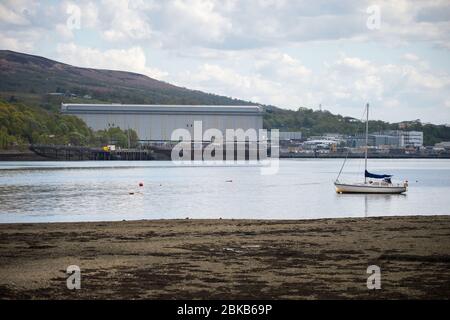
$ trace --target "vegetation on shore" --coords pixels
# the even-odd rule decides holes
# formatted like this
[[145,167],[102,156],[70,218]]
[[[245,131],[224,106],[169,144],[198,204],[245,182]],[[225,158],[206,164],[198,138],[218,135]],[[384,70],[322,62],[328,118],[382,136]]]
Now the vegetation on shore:
[[80,119],[74,116],[65,115],[45,110],[39,107],[28,106],[20,103],[10,103],[0,100],[0,149],[25,149],[30,144],[48,144],[65,145],[88,146],[104,146],[102,145],[113,143],[120,147],[132,147],[136,146],[138,138],[135,130],[124,130],[114,127],[107,130],[93,131]]
[[[264,117],[264,127],[268,129],[275,128],[281,131],[301,131],[306,136],[320,135],[326,133],[335,133],[352,135],[364,132],[365,123],[359,119],[332,114],[328,111],[321,111],[304,108],[300,108],[295,111],[276,108],[267,108]],[[378,120],[370,120],[369,127],[371,132],[378,132],[386,130],[396,130],[400,129],[410,131],[415,130],[424,132],[424,145],[430,146],[442,141],[450,141],[450,127],[445,125],[423,124],[418,120],[399,123],[391,123]]]
[[[78,103],[82,102],[95,103],[183,104],[226,105],[251,104],[255,103],[179,87],[138,74],[128,72],[75,67],[45,58],[6,50],[0,50],[0,144],[0,148],[23,146],[29,143],[46,143],[97,146],[114,141],[116,145],[126,147],[130,139],[132,147],[138,139],[134,131],[127,132],[116,128],[95,132],[88,128],[84,122],[76,117],[61,115],[59,111],[62,102]],[[363,122],[353,118],[333,114],[327,111],[316,111],[306,108],[300,108],[296,111],[282,109],[272,106],[264,106],[264,128],[285,131],[302,131],[305,137],[329,133],[352,134],[363,131]],[[405,130],[418,130],[424,132],[424,145],[431,145],[443,141],[450,141],[450,127],[442,125],[423,124],[418,121],[406,122]],[[392,129],[399,129],[399,123],[390,123],[382,121],[370,121],[370,131],[375,132]]]

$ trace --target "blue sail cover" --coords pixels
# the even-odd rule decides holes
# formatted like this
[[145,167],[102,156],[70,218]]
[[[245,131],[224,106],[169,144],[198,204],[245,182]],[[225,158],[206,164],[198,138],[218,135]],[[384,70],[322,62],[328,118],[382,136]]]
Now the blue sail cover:
[[365,177],[377,179],[383,179],[392,177],[392,175],[388,175],[384,174],[380,175],[371,173],[366,170],[365,171]]

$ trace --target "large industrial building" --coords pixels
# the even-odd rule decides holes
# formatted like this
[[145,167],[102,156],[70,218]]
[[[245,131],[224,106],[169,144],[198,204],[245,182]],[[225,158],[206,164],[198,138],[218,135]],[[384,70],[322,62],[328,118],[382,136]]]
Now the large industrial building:
[[253,129],[257,130],[262,129],[262,119],[263,113],[260,107],[251,105],[239,106],[182,105],[146,105],[124,104],[62,104],[61,108],[61,112],[65,114],[74,115],[84,120],[86,124],[94,130],[100,130],[107,129],[111,127],[118,127],[122,129],[134,129],[142,142],[159,141],[170,141],[173,130],[182,128],[187,129],[193,138],[194,121],[202,121],[202,126],[203,132],[208,129],[212,128],[219,129],[225,137],[226,129],[242,129],[244,130]]

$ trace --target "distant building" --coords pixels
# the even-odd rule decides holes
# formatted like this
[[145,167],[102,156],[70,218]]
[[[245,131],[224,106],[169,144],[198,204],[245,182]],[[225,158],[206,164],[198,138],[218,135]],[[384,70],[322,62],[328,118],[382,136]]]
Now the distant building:
[[95,130],[102,130],[114,127],[118,127],[124,130],[133,129],[137,134],[141,142],[158,141],[170,141],[173,131],[177,129],[186,129],[194,139],[194,121],[202,121],[202,136],[207,129],[218,129],[224,137],[227,129],[241,129],[245,131],[249,129],[262,130],[262,123],[263,113],[260,107],[252,105],[239,106],[185,105],[147,105],[125,104],[61,104],[61,113],[74,115],[84,120],[89,127]]
[[[396,148],[400,147],[401,143],[401,139],[399,135],[379,134],[368,134],[368,146],[379,148]],[[366,140],[365,135],[358,135],[356,136],[352,136],[348,138],[346,142],[347,146],[353,148],[358,148],[366,146]]]
[[423,132],[421,131],[412,131],[392,130],[388,130],[383,132],[382,131],[381,135],[385,135],[395,137],[395,138],[391,140],[393,141],[398,138],[399,139],[398,146],[399,147],[422,147],[423,145]]
[[405,147],[411,146],[414,147],[422,147],[423,145],[423,132],[419,131],[403,131],[401,137],[401,142],[400,146]]
[[344,135],[337,133],[325,133],[324,135],[323,133],[323,138],[327,139],[328,140],[342,140],[344,137]]
[[388,135],[376,134],[375,134],[370,136],[374,137],[373,138],[373,146],[380,148],[381,147],[400,147],[401,141],[399,140],[401,140],[399,136]]
[[435,148],[441,148],[446,150],[450,150],[450,141],[446,141],[438,143],[435,144]]
[[[346,143],[347,147],[354,148],[356,148],[365,147],[366,143],[366,140],[365,135],[359,134],[360,135],[351,136],[347,138]],[[368,145],[370,146],[374,146],[375,144],[375,139],[373,135],[369,135],[368,138]]]
[[301,140],[302,138],[302,132],[298,132],[300,131],[296,132],[279,132],[279,139],[280,141],[295,140]]
[[325,140],[327,139],[321,140],[317,140],[313,139],[315,140],[309,140],[304,142],[303,144],[303,148],[307,150],[330,150],[333,146],[336,147],[337,143],[336,141],[330,140]]

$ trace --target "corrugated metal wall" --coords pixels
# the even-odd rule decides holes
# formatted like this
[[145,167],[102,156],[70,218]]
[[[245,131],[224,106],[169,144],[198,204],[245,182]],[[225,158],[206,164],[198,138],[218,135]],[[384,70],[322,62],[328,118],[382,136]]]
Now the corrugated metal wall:
[[203,132],[208,129],[213,128],[221,130],[225,136],[225,129],[241,129],[246,130],[251,129],[262,130],[262,115],[206,115],[156,114],[126,114],[128,113],[102,114],[76,113],[75,115],[85,121],[88,126],[95,130],[107,129],[110,127],[119,127],[122,129],[126,129],[130,128],[136,131],[140,140],[145,140],[166,141],[171,140],[171,136],[173,131],[180,128],[187,129],[193,138],[194,121],[202,121]]

